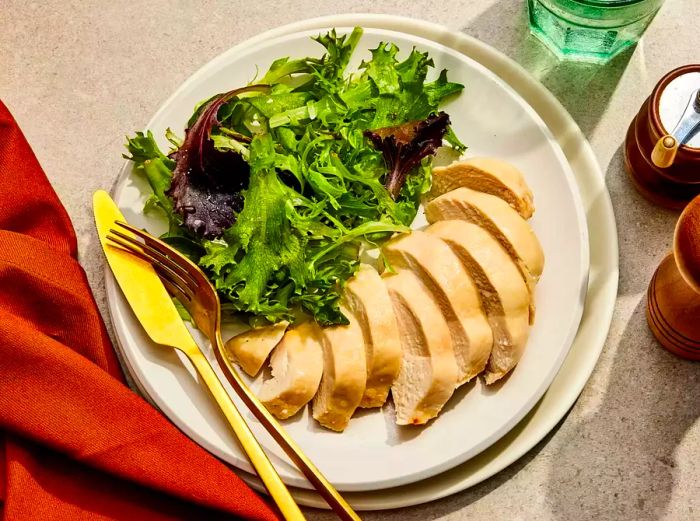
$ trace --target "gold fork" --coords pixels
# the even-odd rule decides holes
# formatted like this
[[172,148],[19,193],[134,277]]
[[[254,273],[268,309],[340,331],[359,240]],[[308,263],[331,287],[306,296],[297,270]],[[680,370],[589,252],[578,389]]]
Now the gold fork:
[[221,308],[217,292],[200,268],[187,258],[159,239],[122,221],[115,221],[115,224],[143,240],[139,241],[132,236],[113,228],[107,238],[115,244],[147,262],[152,264],[168,292],[180,301],[190,314],[196,325],[209,339],[215,349],[216,356],[235,392],[339,517],[346,521],[360,521],[359,516],[315,466],[296,443],[249,389],[232,363],[225,354],[221,331]]

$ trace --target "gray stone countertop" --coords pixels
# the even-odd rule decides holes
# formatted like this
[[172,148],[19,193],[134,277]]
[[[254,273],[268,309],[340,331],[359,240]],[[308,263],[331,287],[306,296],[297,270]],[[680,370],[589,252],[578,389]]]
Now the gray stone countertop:
[[[270,28],[310,17],[347,11],[396,14],[429,20],[480,39],[518,61],[555,94],[575,118],[592,145],[606,177],[619,228],[621,277],[614,317],[605,349],[591,378],[574,408],[553,432],[516,464],[471,490],[428,504],[401,510],[365,514],[366,520],[515,520],[562,521],[585,520],[687,520],[700,518],[700,406],[700,366],[671,356],[658,347],[647,328],[644,313],[644,292],[656,266],[669,250],[677,213],[658,209],[635,193],[624,172],[621,145],[629,122],[660,77],[675,66],[697,62],[700,37],[698,26],[699,0],[668,0],[639,45],[603,67],[559,63],[528,34],[525,0],[437,1],[357,0],[346,7],[333,1],[145,1],[3,1],[0,5],[0,97],[14,114],[73,220],[80,241],[80,256],[101,309],[105,313],[102,262],[92,224],[90,197],[94,189],[110,188],[120,167],[124,134],[143,127],[166,97],[203,64],[229,47]],[[311,510],[310,519],[333,519],[330,514]]]

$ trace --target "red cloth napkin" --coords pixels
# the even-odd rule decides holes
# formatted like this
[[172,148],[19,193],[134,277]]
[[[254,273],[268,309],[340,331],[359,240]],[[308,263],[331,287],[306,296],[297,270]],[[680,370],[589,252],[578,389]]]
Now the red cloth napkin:
[[153,408],[127,388],[83,271],[76,259],[77,247],[75,234],[67,214],[47,180],[37,160],[5,105],[0,101],[0,517],[5,520],[103,520],[232,519],[277,520],[271,508],[223,464],[188,439]]

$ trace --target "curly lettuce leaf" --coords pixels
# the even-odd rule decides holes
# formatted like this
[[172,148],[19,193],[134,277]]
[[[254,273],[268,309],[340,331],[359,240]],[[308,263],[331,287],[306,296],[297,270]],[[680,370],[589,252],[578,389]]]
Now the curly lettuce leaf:
[[361,28],[355,26],[351,34],[338,36],[334,29],[324,35],[319,35],[313,39],[324,47],[326,51],[322,58],[317,60],[309,59],[308,62],[315,80],[314,89],[327,93],[336,93],[341,89],[344,82],[343,75],[353,52],[363,33]]
[[278,152],[271,134],[254,137],[250,147],[251,176],[245,204],[235,224],[219,240],[206,243],[207,254],[199,261],[213,276],[217,289],[228,297],[237,310],[254,315],[263,316],[272,321],[291,318],[290,305],[296,305],[308,311],[322,324],[342,323],[346,321],[339,309],[338,302],[343,282],[353,274],[358,265],[359,241],[363,238],[406,231],[407,227],[389,222],[370,221],[349,229],[338,223],[336,229],[323,223],[323,217],[332,218],[325,211],[323,204],[314,203],[291,189],[282,182],[277,172]]
[[166,194],[170,188],[172,180],[172,171],[175,166],[175,162],[164,154],[157,144],[151,131],[147,131],[147,133],[137,132],[135,136],[127,139],[126,147],[129,153],[122,156],[134,163],[134,170],[146,178],[153,192],[146,203],[145,211],[158,208],[167,216],[172,225],[177,223],[173,211],[173,202]]
[[398,47],[391,43],[382,43],[375,49],[371,50],[372,58],[369,62],[363,62],[361,67],[365,69],[368,75],[373,81],[379,94],[393,94],[398,93],[401,89],[401,84],[399,74],[396,68],[396,56],[398,52]]

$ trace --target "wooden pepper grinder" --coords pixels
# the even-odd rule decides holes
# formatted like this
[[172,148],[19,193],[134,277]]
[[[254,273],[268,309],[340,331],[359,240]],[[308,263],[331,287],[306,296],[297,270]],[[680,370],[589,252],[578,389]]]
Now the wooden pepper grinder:
[[678,220],[674,233],[673,252],[660,263],[650,283],[647,298],[647,320],[652,331],[663,347],[681,357],[694,360],[700,360],[700,195],[688,204]]
[[680,67],[666,74],[658,83],[633,120],[628,130],[624,146],[625,166],[635,187],[646,197],[656,203],[669,208],[681,209],[700,192],[700,64]]

